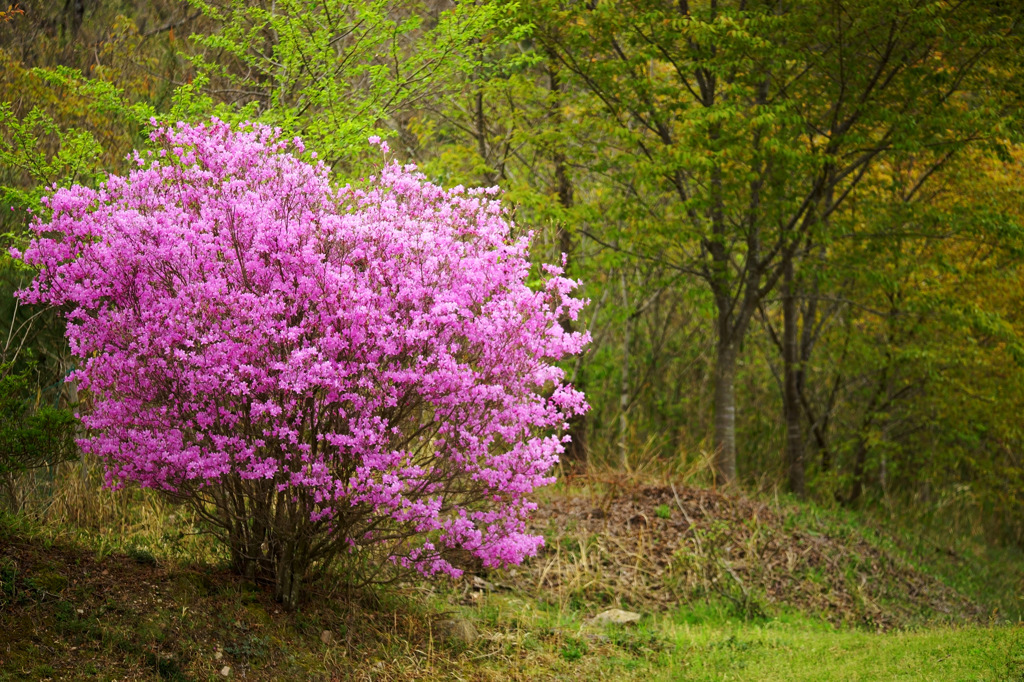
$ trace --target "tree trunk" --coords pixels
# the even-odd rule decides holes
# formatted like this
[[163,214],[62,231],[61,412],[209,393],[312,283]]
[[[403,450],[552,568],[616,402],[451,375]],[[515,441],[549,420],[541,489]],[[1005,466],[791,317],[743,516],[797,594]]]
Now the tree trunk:
[[[716,485],[731,486],[736,480],[735,384],[736,364],[739,346],[738,342],[742,335],[734,317],[734,304],[731,284],[729,254],[726,247],[728,233],[724,211],[723,169],[719,163],[711,171],[710,195],[711,201],[710,213],[711,237],[707,244],[712,260],[710,282],[717,308],[717,344],[714,374],[714,407],[715,421],[714,440]],[[705,106],[711,107],[714,100],[714,80],[712,76],[702,88]],[[713,123],[709,129],[709,140],[712,147],[717,147],[721,132],[720,123]]]
[[227,531],[227,539],[234,571],[246,579],[257,583],[274,586],[275,597],[286,610],[295,610],[302,596],[302,584],[311,565],[308,516],[301,512],[301,504],[289,498],[289,492],[275,491],[273,485],[236,480],[226,484],[214,493],[214,499],[218,508],[218,524]]
[[735,382],[737,351],[736,346],[728,340],[719,339],[714,375],[714,400],[715,422],[714,438],[716,483],[725,486],[732,485],[736,481]]
[[483,185],[490,186],[496,184],[496,174],[490,170],[490,159],[488,139],[487,120],[485,115],[483,95],[482,90],[478,90],[474,95],[475,133],[477,145],[477,151],[485,168],[483,176]]
[[[588,457],[586,441],[586,414],[572,416],[568,422],[569,426],[567,432],[571,440],[566,446],[565,459],[574,466],[584,466]],[[568,172],[567,160],[560,143],[552,153],[552,161],[554,168],[555,188],[561,208],[570,209],[574,206],[575,197],[573,184]],[[562,125],[562,115],[559,97],[563,89],[558,74],[556,58],[549,51],[548,58],[549,88],[553,95],[550,109],[553,121],[559,130]],[[566,270],[572,261],[575,247],[571,233],[564,219],[558,222],[558,237],[559,249],[566,258]],[[560,321],[564,331],[570,333],[575,331],[573,321],[566,316]],[[578,376],[574,386],[579,390],[584,391],[583,381]]]
[[855,505],[860,499],[863,493],[867,454],[867,443],[865,439],[859,440],[854,462],[853,471],[853,478],[851,492],[846,501],[848,505]]
[[287,611],[294,611],[299,602],[301,578],[305,568],[301,559],[300,553],[296,540],[291,538],[284,542],[277,560],[275,587],[275,597]]
[[785,450],[789,490],[801,498],[805,497],[805,470],[804,447],[801,417],[800,392],[800,376],[802,372],[801,357],[798,340],[798,313],[794,277],[794,266],[791,257],[784,268],[783,314],[784,318],[783,333],[784,378],[783,397],[784,416],[786,427],[786,445]]
[[882,371],[880,379],[866,410],[860,429],[860,434],[858,438],[858,444],[854,461],[852,488],[846,503],[852,505],[858,502],[863,494],[867,461],[869,434],[884,394],[888,392],[888,365]]
[[[619,439],[618,443],[620,466],[628,471],[628,411],[630,404],[630,355],[632,318],[628,317],[625,322],[621,364],[620,390],[619,401]],[[624,271],[620,269],[620,280],[623,309],[629,311],[628,293]]]

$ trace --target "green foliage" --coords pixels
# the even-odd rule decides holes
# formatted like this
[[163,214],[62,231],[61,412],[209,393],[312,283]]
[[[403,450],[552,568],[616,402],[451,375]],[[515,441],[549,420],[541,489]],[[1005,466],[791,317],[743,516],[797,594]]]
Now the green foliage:
[[190,0],[212,23],[211,30],[192,35],[201,50],[190,58],[199,78],[178,89],[170,117],[190,119],[211,112],[229,121],[254,119],[280,127],[288,134],[301,135],[305,143],[332,167],[348,167],[367,156],[367,136],[391,134],[394,117],[437,98],[444,85],[472,67],[464,48],[490,24],[492,15],[487,5],[461,4],[443,12],[380,0],[347,1],[288,0],[268,6],[248,0],[233,0],[226,4]]
[[123,162],[123,158],[113,160],[112,155],[124,156],[141,138],[140,132],[154,111],[146,103],[128,103],[122,91],[109,82],[84,76],[81,72],[65,67],[26,69],[0,50],[0,62],[7,70],[0,89],[18,88],[20,96],[18,101],[0,101],[0,206],[0,224],[22,231],[27,222],[29,212],[40,210],[40,197],[55,186],[66,187],[75,184],[95,185],[110,171]]
[[251,635],[224,646],[224,653],[233,657],[241,663],[247,665],[266,659],[269,653],[269,648],[271,644],[269,637],[255,635]]
[[[34,107],[23,119],[16,118],[10,103],[0,103],[0,124],[7,134],[0,141],[0,162],[11,172],[19,171],[30,178],[32,184],[27,187],[11,186],[0,187],[0,200],[15,210],[35,210],[40,204],[40,197],[53,183],[66,186],[81,181],[87,183],[94,182],[101,172],[97,165],[102,149],[91,133],[83,130],[61,130],[58,124],[43,110]],[[58,150],[52,153],[43,146],[53,139]]]
[[[587,393],[594,410],[577,427],[595,463],[704,476],[715,447],[713,400],[722,347],[734,349],[738,473],[746,484],[770,490],[785,480],[783,272],[792,265],[800,341],[800,421],[809,493],[818,503],[875,506],[898,515],[928,514],[1018,547],[1024,540],[1024,367],[1021,256],[1024,252],[1021,9],[1007,2],[790,2],[591,2],[490,0],[446,5],[365,0],[94,1],[87,5],[25,0],[0,19],[0,316],[22,406],[64,404],[52,389],[73,365],[59,314],[18,307],[9,294],[31,276],[8,257],[50,185],[99,184],[107,173],[124,170],[127,151],[145,144],[146,119],[259,118],[300,136],[339,172],[359,176],[371,165],[365,137],[378,133],[441,184],[500,185],[522,229],[534,229],[537,260],[554,262],[563,251],[592,303],[575,326],[595,337],[586,356],[564,368]],[[45,411],[17,422],[36,436],[47,429]]]
[[54,464],[72,458],[77,454],[74,442],[77,420],[66,410],[43,406],[33,409],[30,398],[29,383],[25,375],[11,373],[9,364],[0,366],[0,476],[6,476],[32,468]]
[[561,655],[564,660],[571,663],[579,660],[588,654],[588,648],[585,641],[572,637],[568,637],[561,649]]

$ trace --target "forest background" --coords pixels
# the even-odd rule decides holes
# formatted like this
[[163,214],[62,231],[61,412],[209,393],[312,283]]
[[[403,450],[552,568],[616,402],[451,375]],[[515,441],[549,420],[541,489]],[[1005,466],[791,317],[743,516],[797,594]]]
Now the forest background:
[[23,241],[41,196],[55,185],[91,184],[126,169],[130,150],[145,146],[151,120],[262,120],[303,138],[340,178],[365,176],[380,159],[365,139],[383,135],[398,159],[414,163],[440,185],[500,186],[521,230],[534,230],[537,261],[565,259],[591,303],[577,324],[593,336],[591,347],[567,369],[594,409],[575,423],[563,469],[606,466],[670,477],[700,471],[712,485],[791,493],[823,504],[876,508],[978,532],[995,544],[1024,544],[1024,342],[1021,108],[1023,8],[1001,1],[866,0],[573,2],[318,0],[255,1],[24,1],[0,11],[0,303],[4,428],[7,503],[16,510],[28,503],[21,468],[76,454],[66,437],[79,396],[63,378],[74,366],[58,313],[18,306],[12,294],[33,276],[5,252]]

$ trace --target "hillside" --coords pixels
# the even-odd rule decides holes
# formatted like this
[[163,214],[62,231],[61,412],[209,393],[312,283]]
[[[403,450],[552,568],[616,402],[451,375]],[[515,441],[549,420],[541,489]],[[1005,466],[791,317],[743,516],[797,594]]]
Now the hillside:
[[[933,564],[929,570],[869,527],[806,507],[764,502],[699,488],[593,483],[549,492],[533,522],[548,541],[543,553],[520,569],[470,576],[457,584],[399,586],[372,594],[349,594],[336,585],[320,584],[307,604],[294,614],[282,613],[265,589],[240,583],[217,564],[183,564],[155,538],[124,536],[118,540],[4,519],[0,556],[0,680],[75,679],[253,680],[562,679],[722,679],[892,679],[892,673],[935,679],[1020,679],[1024,671],[1024,629],[1006,624],[983,593],[956,591]],[[588,620],[611,607],[641,614],[638,625],[599,625]]]
[[894,553],[881,550],[876,534],[863,528],[800,515],[805,508],[785,508],[705,489],[664,487],[613,488],[603,496],[581,495],[552,499],[535,517],[534,529],[552,539],[540,560],[531,562],[527,580],[517,583],[525,590],[532,582],[538,594],[571,594],[585,584],[591,600],[622,601],[647,609],[663,609],[712,595],[731,605],[739,616],[763,617],[779,606],[813,614],[837,625],[855,625],[885,630],[925,621],[984,622],[986,609]]

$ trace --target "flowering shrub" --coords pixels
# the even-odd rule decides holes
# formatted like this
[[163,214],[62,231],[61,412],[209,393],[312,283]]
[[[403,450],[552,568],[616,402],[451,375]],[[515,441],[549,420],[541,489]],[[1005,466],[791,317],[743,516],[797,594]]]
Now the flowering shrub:
[[565,421],[587,409],[582,394],[568,385],[554,361],[581,351],[586,335],[564,332],[559,319],[576,316],[583,303],[569,294],[578,284],[546,265],[540,291],[527,287],[529,237],[514,238],[502,207],[486,190],[443,189],[395,162],[359,186],[331,187],[326,167],[297,159],[301,141],[284,141],[271,129],[251,124],[235,130],[215,119],[203,125],[156,128],[151,137],[158,151],[134,155],[138,168],[126,177],[111,177],[97,190],[79,186],[55,192],[46,202],[52,217],[34,224],[36,237],[21,257],[40,272],[21,300],[66,306],[71,351],[82,360],[74,378],[92,394],[93,409],[81,419],[88,432],[80,447],[106,461],[109,483],[138,482],[191,503],[226,540],[238,571],[275,582],[279,599],[294,607],[302,579],[336,561],[346,562],[360,581],[393,579],[405,569],[458,575],[466,558],[491,566],[517,563],[536,552],[543,539],[524,533],[524,518],[534,507],[526,495],[553,480],[550,473],[563,447]]

